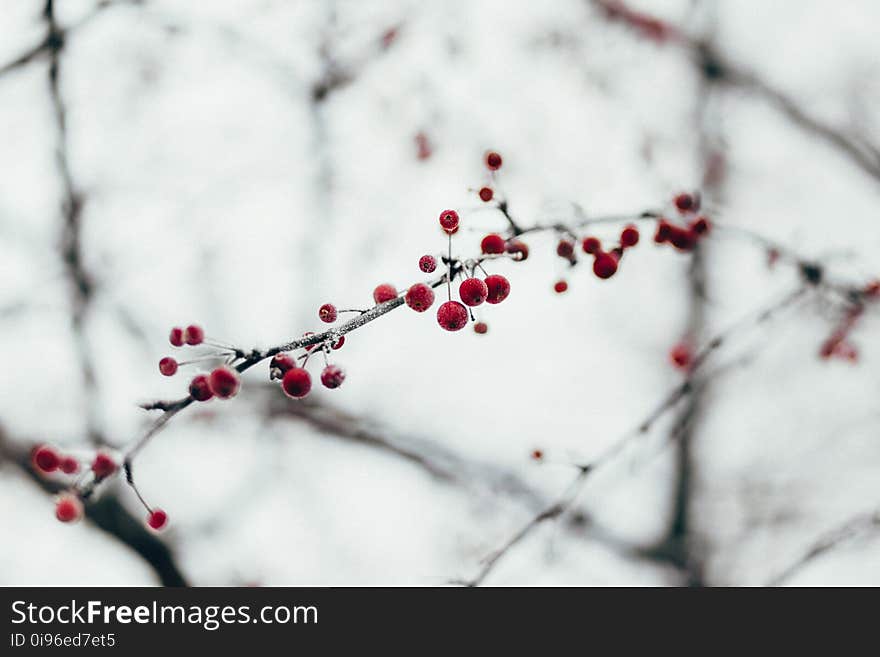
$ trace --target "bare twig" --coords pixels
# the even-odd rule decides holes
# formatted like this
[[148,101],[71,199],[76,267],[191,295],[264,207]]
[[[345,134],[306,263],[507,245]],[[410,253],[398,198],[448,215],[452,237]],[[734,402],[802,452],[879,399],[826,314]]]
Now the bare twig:
[[[474,578],[467,580],[454,580],[455,583],[471,586],[478,586],[484,582],[500,560],[535,529],[546,521],[559,517],[570,509],[590,476],[616,458],[630,442],[649,431],[657,421],[698,388],[697,375],[711,353],[720,347],[730,334],[759,326],[801,297],[807,288],[802,286],[792,293],[772,302],[758,312],[750,314],[709,341],[696,357],[686,380],[667,394],[655,408],[634,428],[620,437],[589,463],[577,465],[578,474],[557,500],[530,520],[499,548],[489,555]],[[684,421],[680,421],[669,437],[677,440],[686,429],[687,413]],[[665,556],[655,550],[645,550],[644,556]],[[672,563],[680,565],[676,559],[672,559]]]
[[[116,494],[102,496],[100,500],[86,506],[85,511],[86,518],[97,527],[134,552],[152,569],[158,581],[165,586],[187,586],[187,579],[176,560],[172,549],[157,536],[147,530],[141,519],[133,516],[126,508]],[[26,442],[11,440],[0,426],[0,459],[13,465],[26,475],[33,483],[47,493],[52,494],[60,492],[65,487],[60,483],[42,476],[32,468],[30,455],[33,445]]]
[[874,511],[853,518],[819,538],[794,562],[768,581],[768,586],[778,586],[787,582],[807,566],[820,557],[831,551],[843,543],[851,540],[859,536],[870,535],[880,532],[880,511]]
[[82,249],[82,214],[84,199],[75,186],[70,170],[67,141],[67,114],[61,91],[61,54],[65,45],[65,31],[56,20],[54,0],[46,0],[42,16],[46,25],[45,49],[49,60],[48,75],[51,103],[57,136],[56,163],[61,180],[64,197],[62,203],[61,256],[70,285],[72,330],[86,398],[87,416],[87,432],[92,444],[105,443],[97,423],[98,410],[97,385],[91,350],[84,326],[95,288],[93,278],[85,267]]
[[578,475],[566,489],[559,499],[532,518],[502,545],[483,560],[483,564],[480,570],[472,580],[453,580],[454,583],[472,587],[479,586],[492,571],[500,559],[507,554],[536,528],[545,521],[557,518],[567,511],[575,500],[590,471],[590,466],[579,467]]
[[864,172],[880,182],[880,149],[866,138],[852,135],[848,130],[824,122],[812,115],[800,104],[755,73],[725,58],[714,46],[699,38],[689,35],[679,28],[647,14],[630,9],[626,3],[620,0],[587,0],[599,8],[601,13],[608,19],[626,24],[659,43],[667,43],[684,49],[698,68],[702,77],[716,84],[751,92],[778,110],[795,126],[830,145]]

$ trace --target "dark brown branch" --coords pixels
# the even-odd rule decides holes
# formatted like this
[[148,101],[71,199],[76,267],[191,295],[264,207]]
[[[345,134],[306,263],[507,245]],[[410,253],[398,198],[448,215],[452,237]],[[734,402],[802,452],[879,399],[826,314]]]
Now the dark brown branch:
[[[94,8],[75,24],[63,29],[56,24],[56,31],[50,31],[40,42],[29,48],[13,59],[0,67],[0,77],[8,73],[25,66],[49,54],[53,51],[62,48],[64,43],[59,43],[59,39],[63,42],[66,36],[88,23],[103,10],[118,5],[141,5],[143,0],[101,0],[95,4]],[[47,19],[47,8],[45,5],[42,14],[43,19]],[[54,22],[54,7],[51,12]]]
[[[671,434],[676,448],[674,477],[671,492],[672,503],[669,524],[665,536],[654,551],[664,553],[684,571],[687,586],[703,586],[705,581],[703,559],[697,549],[693,524],[693,511],[698,467],[694,453],[698,424],[704,412],[706,395],[709,379],[704,379],[701,385],[693,386],[673,423]],[[695,113],[699,130],[698,151],[697,155],[703,170],[703,187],[700,194],[707,194],[710,200],[720,200],[723,177],[709,174],[715,156],[716,127],[709,114],[713,79],[705,74],[697,88],[695,103]],[[706,285],[708,269],[705,247],[701,246],[695,251],[688,274],[689,305],[686,334],[687,340],[702,341],[706,318]],[[723,344],[725,336],[717,335],[698,357],[693,366],[699,367],[712,350]],[[804,289],[795,291],[798,296]]]
[[61,55],[65,45],[65,32],[56,20],[54,0],[46,0],[43,16],[47,31],[45,42],[49,60],[48,75],[51,103],[57,136],[56,165],[62,181],[63,196],[62,203],[62,225],[60,237],[61,258],[70,284],[71,306],[71,326],[87,402],[87,431],[91,442],[96,445],[106,442],[101,435],[97,422],[97,384],[91,351],[84,326],[95,289],[93,278],[85,266],[82,245],[82,215],[84,198],[75,186],[70,169],[68,153],[67,114],[61,91]]
[[30,63],[46,53],[51,47],[48,37],[41,42],[27,50],[11,61],[0,67],[0,76],[26,65]]
[[[142,519],[134,517],[125,507],[116,494],[110,493],[103,496],[98,500],[85,506],[85,515],[87,520],[135,553],[147,563],[160,583],[165,586],[188,586],[187,579],[176,562],[175,557],[169,546],[145,528]],[[30,456],[32,445],[10,440],[0,426],[0,459],[14,465],[36,485],[48,494],[58,493],[66,487],[61,484],[42,476],[32,468]]]

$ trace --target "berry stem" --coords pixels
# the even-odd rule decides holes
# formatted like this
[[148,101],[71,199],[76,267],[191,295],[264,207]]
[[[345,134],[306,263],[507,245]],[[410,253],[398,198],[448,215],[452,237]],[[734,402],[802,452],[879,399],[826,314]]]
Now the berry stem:
[[452,235],[448,233],[448,247],[447,270],[447,290],[448,300],[451,300],[451,291],[452,269]]
[[132,467],[130,461],[126,460],[123,465],[123,468],[125,473],[126,481],[133,490],[136,496],[149,514],[153,511],[149,504],[146,501],[139,490],[134,481]]

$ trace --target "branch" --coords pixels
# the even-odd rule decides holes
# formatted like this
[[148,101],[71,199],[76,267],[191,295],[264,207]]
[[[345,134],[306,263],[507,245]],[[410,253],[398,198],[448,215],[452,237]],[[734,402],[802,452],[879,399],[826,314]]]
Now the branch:
[[[278,395],[274,387],[266,385],[263,390],[265,394],[265,413],[269,418],[284,417],[299,420],[332,437],[365,445],[393,455],[421,469],[431,477],[444,484],[471,487],[477,483],[497,494],[501,493],[519,499],[531,513],[548,505],[545,495],[537,491],[515,473],[489,462],[474,461],[463,457],[442,445],[416,436],[406,435],[401,436],[377,426],[366,417],[354,415],[334,406],[314,400],[304,400],[300,403],[291,404]],[[619,553],[645,558],[640,550],[615,537],[600,527],[593,525],[584,533],[584,523],[574,520],[566,528],[583,533],[585,539],[602,544]]]
[[43,19],[46,24],[45,50],[49,59],[48,78],[51,102],[57,137],[56,156],[56,165],[61,178],[64,197],[62,203],[62,223],[60,239],[61,255],[66,274],[70,284],[72,330],[87,403],[87,431],[91,442],[96,445],[106,442],[101,435],[97,421],[97,384],[91,351],[84,326],[95,288],[92,276],[85,268],[82,250],[82,212],[85,198],[76,190],[70,170],[67,140],[67,113],[60,89],[61,81],[61,54],[66,42],[66,31],[58,24],[55,13],[54,0],[46,0],[43,12]]
[[[100,500],[86,506],[85,513],[87,519],[97,527],[131,550],[144,560],[153,571],[158,581],[165,586],[188,586],[187,579],[180,568],[171,549],[161,540],[145,528],[141,519],[133,516],[125,507],[116,495],[105,495]],[[50,495],[62,491],[64,486],[40,475],[32,466],[30,457],[32,445],[10,440],[5,431],[0,426],[0,458],[14,465],[21,471],[37,486]]]
[[[341,337],[354,331],[404,305],[404,298],[400,295],[360,313],[348,321],[319,333],[303,336],[266,350],[254,349],[247,351],[235,347],[232,363],[239,373],[243,373],[259,363],[280,353],[318,345],[323,349],[334,343]],[[163,429],[173,417],[190,406],[194,400],[191,395],[176,400],[151,402],[142,407],[151,410],[160,410],[163,414],[123,452],[123,466],[129,482],[133,488],[132,461],[151,439]],[[579,211],[578,221],[569,227],[558,223],[547,225],[538,224],[527,228],[517,228],[518,233],[512,228],[507,232],[511,238],[521,234],[548,231],[564,232],[575,234],[577,230],[594,224],[640,220],[657,220],[661,217],[656,211],[646,211],[633,215],[618,215],[607,217],[586,217]],[[428,284],[433,288],[447,284],[482,262],[500,256],[482,255],[467,260],[450,255],[442,258],[448,270]],[[94,478],[80,483],[76,490],[83,498],[87,498],[103,480]],[[762,238],[756,240],[754,234],[747,231],[738,231],[730,235],[748,238],[749,243],[758,244],[763,248],[772,241]],[[811,271],[817,267],[800,258],[791,257],[802,272]],[[805,278],[811,285],[822,282],[821,269],[817,269],[821,275]]]
[[[101,0],[95,4],[94,8],[76,23],[66,28],[61,28],[56,24],[56,31],[50,33],[40,42],[29,48],[5,64],[0,65],[0,77],[19,68],[23,67],[49,54],[54,50],[60,49],[66,36],[88,23],[101,12],[108,8],[125,4],[136,5],[142,4],[143,0]],[[48,0],[42,12],[42,16],[45,21],[50,10],[54,21],[54,8],[49,9],[47,5],[54,4]]]
[[858,516],[850,520],[817,539],[806,551],[803,555],[768,582],[767,586],[778,586],[789,580],[812,562],[841,544],[861,535],[869,535],[880,532],[880,510]]
[[[578,474],[557,500],[530,520],[499,548],[491,553],[486,559],[483,566],[472,580],[454,580],[455,583],[471,586],[478,586],[483,583],[501,559],[545,521],[557,518],[567,511],[574,504],[590,475],[616,458],[630,442],[648,432],[657,421],[684,399],[693,393],[700,383],[697,376],[710,354],[722,346],[731,334],[759,326],[792,304],[803,295],[807,288],[803,286],[773,302],[755,313],[751,313],[708,342],[695,358],[687,378],[666,395],[661,401],[636,427],[620,437],[589,463],[577,465]],[[685,428],[685,423],[679,423],[671,437],[676,438]],[[645,555],[660,556],[657,552],[646,551]]]
[[681,29],[651,15],[631,9],[622,0],[587,0],[599,8],[606,19],[626,25],[646,37],[660,44],[669,44],[683,48],[690,56],[695,66],[699,68],[701,76],[715,83],[752,92],[778,110],[795,126],[832,146],[864,172],[880,182],[880,149],[866,138],[859,138],[848,135],[845,130],[824,122],[808,113],[800,104],[753,72],[726,59],[717,50],[702,39],[689,35]]

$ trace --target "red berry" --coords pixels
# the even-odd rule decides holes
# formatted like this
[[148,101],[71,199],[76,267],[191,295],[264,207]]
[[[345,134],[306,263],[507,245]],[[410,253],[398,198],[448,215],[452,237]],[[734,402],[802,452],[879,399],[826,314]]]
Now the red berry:
[[[305,345],[303,348],[308,352],[309,352],[314,349],[317,345],[317,344],[312,343],[314,344]],[[315,335],[315,333],[313,332],[306,332],[303,334],[303,338],[307,338]]]
[[699,236],[695,232],[690,229],[685,229],[675,226],[669,226],[669,241],[673,246],[682,251],[691,251],[696,245]]
[[112,457],[102,452],[98,452],[95,457],[91,465],[91,469],[94,473],[97,479],[102,479],[111,475],[116,471],[118,466]]
[[568,288],[567,281],[561,280],[555,283],[554,288],[555,292],[560,294],[566,292]]
[[408,306],[417,312],[423,312],[430,308],[434,301],[435,296],[431,287],[423,283],[416,283],[409,288],[405,296],[405,301]]
[[336,307],[329,303],[324,303],[319,309],[318,313],[320,320],[326,323],[332,323],[336,321],[338,315]]
[[452,233],[456,232],[459,226],[459,216],[457,212],[453,210],[444,210],[440,215],[439,220],[441,227],[448,233]]
[[184,332],[182,328],[179,327],[175,327],[171,329],[169,336],[169,341],[171,345],[177,347],[181,347],[184,343]]
[[157,508],[150,511],[147,519],[147,523],[150,528],[156,531],[163,529],[167,525],[168,519],[167,513],[163,510]]
[[307,370],[298,367],[288,371],[284,376],[282,380],[282,390],[290,397],[300,399],[306,396],[311,391],[311,377]]
[[321,381],[324,386],[331,389],[337,388],[342,384],[345,379],[345,374],[343,370],[337,366],[333,365],[327,365],[321,373]]
[[675,367],[685,370],[689,368],[692,362],[692,351],[689,344],[686,342],[680,342],[674,346],[670,352],[670,358]]
[[617,258],[608,253],[600,252],[596,254],[593,266],[593,270],[596,276],[602,279],[608,279],[616,273],[618,266]]
[[590,236],[585,238],[582,242],[582,248],[585,253],[590,254],[595,254],[601,250],[601,243],[599,239],[595,237]]
[[686,212],[694,208],[694,199],[692,195],[687,193],[681,193],[674,197],[674,204],[679,211]]
[[863,290],[863,294],[867,297],[873,299],[880,298],[880,280],[874,280],[867,284]]
[[420,132],[415,135],[415,140],[417,147],[417,156],[419,160],[425,160],[431,157],[432,151],[431,144],[427,136],[424,132]]
[[159,370],[162,375],[167,376],[173,376],[177,372],[178,368],[178,363],[174,358],[170,357],[163,357],[159,362]]
[[440,306],[437,313],[437,319],[440,326],[447,331],[458,331],[466,325],[468,320],[468,313],[465,307],[461,303],[454,301],[447,301]]
[[573,243],[567,240],[560,240],[560,242],[558,243],[556,251],[558,256],[569,260],[573,260],[574,252],[575,248]]
[[296,360],[288,353],[279,353],[272,358],[269,365],[271,379],[280,378],[288,371],[297,366]]
[[490,234],[485,236],[481,242],[481,251],[485,254],[501,254],[505,252],[506,245],[504,240],[499,234]]
[[510,292],[510,283],[506,278],[500,275],[494,274],[489,276],[484,280],[488,290],[488,294],[486,300],[489,304],[496,304],[500,303],[507,298]]
[[435,271],[437,264],[436,260],[433,256],[429,255],[423,255],[419,261],[419,268],[425,273],[431,273]]
[[486,166],[491,170],[496,170],[500,168],[502,164],[502,157],[497,152],[491,151],[486,154],[485,159]]
[[240,387],[240,376],[237,371],[227,366],[220,366],[212,371],[209,377],[209,383],[211,391],[218,399],[228,399],[236,395]]
[[345,341],[345,336],[340,336],[338,340],[330,346],[333,350],[337,350],[339,349],[344,345]]
[[381,304],[397,297],[397,291],[391,284],[380,284],[373,290],[373,299],[376,304]]
[[192,379],[189,388],[189,395],[196,401],[208,401],[213,397],[213,393],[211,390],[209,380],[206,375],[198,375]]
[[485,202],[488,202],[492,200],[494,196],[494,191],[490,188],[485,186],[480,189],[478,193],[481,200]]
[[672,227],[670,223],[664,219],[658,223],[656,232],[654,237],[654,241],[659,244],[663,243],[669,239]]
[[471,307],[480,305],[485,301],[488,295],[488,288],[485,282],[477,278],[468,278],[463,281],[459,288],[459,296],[464,304]]
[[58,469],[61,461],[60,457],[54,449],[47,445],[43,445],[34,450],[32,460],[37,469],[45,473],[51,473]]
[[189,325],[184,332],[184,339],[187,344],[193,346],[201,344],[204,340],[204,331],[199,325]]
[[701,236],[707,234],[712,226],[709,221],[705,216],[701,216],[691,223],[690,226],[691,230],[696,234]]
[[474,325],[474,329],[475,333],[480,334],[486,334],[488,331],[488,325],[484,322],[476,322]]
[[392,26],[384,31],[381,37],[381,44],[383,49],[387,49],[391,47],[397,38],[398,36],[398,27]]
[[544,455],[542,450],[538,449],[536,449],[532,451],[531,455],[532,459],[538,461],[542,460]]
[[639,241],[640,235],[636,226],[630,224],[625,227],[622,232],[620,238],[620,243],[622,247],[627,248],[637,245]]
[[512,240],[507,243],[506,250],[508,254],[516,255],[519,262],[527,259],[529,255],[529,246],[520,240]]
[[59,521],[67,523],[73,522],[79,520],[83,515],[83,507],[82,503],[78,497],[69,493],[64,493],[58,499],[56,503],[55,515]]
[[69,456],[64,456],[60,462],[59,467],[63,473],[68,474],[74,474],[79,471],[80,465],[77,459],[73,457]]

